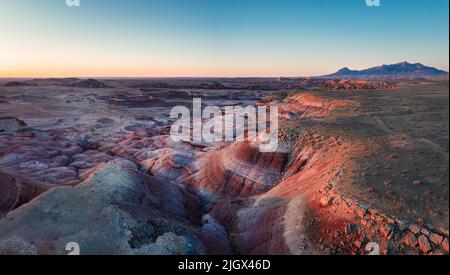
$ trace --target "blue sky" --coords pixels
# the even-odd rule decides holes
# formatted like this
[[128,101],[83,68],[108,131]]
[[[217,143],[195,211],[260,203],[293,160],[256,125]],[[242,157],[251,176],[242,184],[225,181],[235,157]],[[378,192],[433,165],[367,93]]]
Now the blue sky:
[[448,70],[449,48],[449,0],[381,0],[381,7],[367,7],[364,0],[124,0],[81,0],[81,7],[68,8],[63,0],[0,0],[0,76],[220,76],[306,76],[330,73],[344,66],[359,69],[377,65],[403,61],[418,62]]

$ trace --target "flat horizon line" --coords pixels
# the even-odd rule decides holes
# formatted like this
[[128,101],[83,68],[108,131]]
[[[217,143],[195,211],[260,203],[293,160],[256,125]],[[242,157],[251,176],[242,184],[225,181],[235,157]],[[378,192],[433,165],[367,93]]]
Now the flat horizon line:
[[208,79],[208,78],[212,79],[216,79],[220,78],[225,79],[234,79],[239,78],[243,79],[248,78],[281,78],[279,77],[286,78],[309,78],[320,77],[318,76],[127,76],[123,77],[119,76],[115,77],[95,76],[56,76],[58,77],[52,76],[44,77],[0,77],[0,79],[68,79],[72,78],[83,79]]

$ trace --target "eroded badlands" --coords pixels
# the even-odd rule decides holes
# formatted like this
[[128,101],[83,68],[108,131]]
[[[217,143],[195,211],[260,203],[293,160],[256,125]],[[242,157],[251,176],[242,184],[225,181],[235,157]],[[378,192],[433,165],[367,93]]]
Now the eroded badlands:
[[[449,185],[448,168],[448,82],[407,82],[378,86],[362,82],[294,83],[282,80],[104,80],[51,79],[0,83],[0,254],[66,254],[65,245],[70,242],[80,243],[81,254],[367,254],[366,245],[372,242],[379,244],[381,254],[448,254]],[[204,104],[220,106],[277,105],[280,111],[279,149],[275,152],[260,152],[256,142],[218,142],[214,143],[174,142],[170,137],[170,108],[177,105],[190,106],[193,97],[201,97]]]

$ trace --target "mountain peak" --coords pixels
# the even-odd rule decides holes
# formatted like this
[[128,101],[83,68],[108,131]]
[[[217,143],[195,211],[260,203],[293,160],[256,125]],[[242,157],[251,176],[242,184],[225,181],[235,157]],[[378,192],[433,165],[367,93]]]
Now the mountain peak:
[[443,71],[436,68],[426,66],[420,63],[414,63],[414,64],[404,61],[399,63],[374,67],[363,70],[351,70],[347,67],[345,67],[333,74],[325,76],[323,77],[330,78],[396,78],[437,78],[448,77],[448,72]]
[[339,73],[343,73],[349,72],[353,71],[351,70],[347,67],[343,67],[345,68],[341,68],[338,72]]

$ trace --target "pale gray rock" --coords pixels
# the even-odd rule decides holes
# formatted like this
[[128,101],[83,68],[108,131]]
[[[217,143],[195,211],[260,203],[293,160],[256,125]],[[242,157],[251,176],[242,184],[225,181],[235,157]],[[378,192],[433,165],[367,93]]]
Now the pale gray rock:
[[[205,249],[199,240],[193,235],[195,228],[190,227],[186,217],[187,213],[180,211],[168,213],[164,210],[171,201],[142,205],[143,198],[149,195],[146,179],[139,173],[137,165],[127,160],[117,159],[100,166],[87,180],[75,187],[56,187],[41,195],[29,203],[24,205],[9,213],[5,218],[0,220],[0,254],[69,254],[65,247],[69,243],[78,243],[81,255],[103,254],[205,254]],[[167,184],[166,189],[171,189],[170,194],[182,194],[175,185]],[[157,217],[151,224],[149,217]],[[175,208],[184,206],[173,205]],[[178,198],[183,202],[183,197]],[[154,210],[158,206],[160,210]],[[159,223],[154,221],[160,219]],[[175,229],[179,231],[174,233]]]

